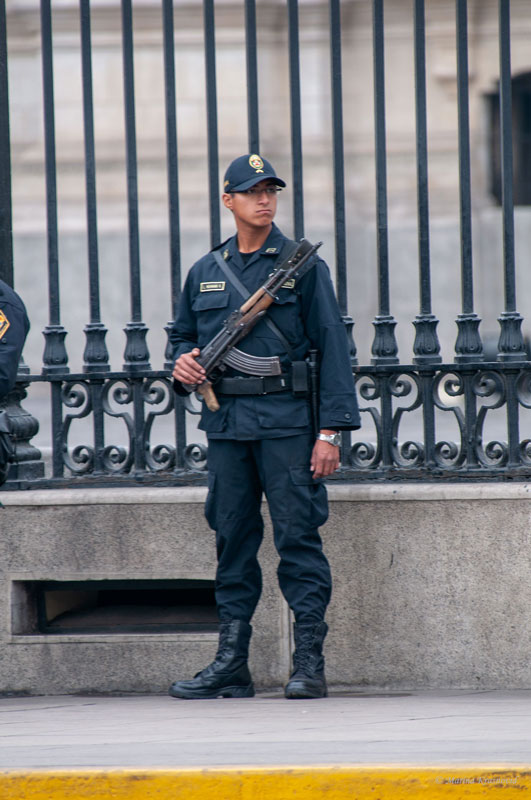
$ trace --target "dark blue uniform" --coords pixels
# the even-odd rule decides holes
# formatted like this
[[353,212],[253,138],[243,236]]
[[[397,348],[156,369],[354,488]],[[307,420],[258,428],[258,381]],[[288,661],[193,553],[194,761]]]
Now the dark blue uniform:
[[15,384],[19,361],[30,325],[24,304],[18,295],[4,281],[0,280],[0,399],[6,396]]
[[[280,587],[298,623],[322,621],[331,593],[330,569],[322,550],[318,529],[328,518],[326,490],[322,482],[314,479],[309,468],[314,439],[309,401],[288,391],[255,396],[229,396],[217,394],[220,410],[212,413],[204,403],[199,427],[208,434],[209,491],[205,511],[210,526],[216,531],[218,561],[216,597],[220,619],[250,620],[261,593],[261,574],[256,556],[264,533],[260,508],[262,493],[266,495],[273,524],[275,542],[280,558],[278,573]],[[289,373],[291,361],[302,360],[311,347],[320,351],[319,428],[335,430],[353,430],[360,425],[347,339],[327,266],[320,258],[296,285],[284,285],[267,313],[288,340],[292,353],[288,353],[284,342],[261,320],[237,347],[253,356],[280,356],[283,372]],[[183,291],[179,312],[171,334],[175,359],[197,347],[202,348],[218,331],[231,311],[241,306],[243,298],[229,281],[210,252],[190,269]],[[263,246],[244,263],[235,236],[216,248],[251,294],[272,274],[286,239],[275,224]],[[230,367],[224,375],[242,375]]]

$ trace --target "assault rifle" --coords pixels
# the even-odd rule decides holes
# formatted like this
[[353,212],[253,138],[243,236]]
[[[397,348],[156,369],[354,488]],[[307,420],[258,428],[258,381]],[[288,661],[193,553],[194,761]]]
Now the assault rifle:
[[281,373],[280,361],[278,357],[266,358],[256,357],[238,350],[235,345],[244,338],[263,317],[276,298],[276,294],[286,281],[299,279],[314,265],[310,260],[322,243],[312,244],[303,238],[293,249],[262,286],[225,320],[221,329],[202,349],[196,360],[206,371],[206,379],[194,388],[202,396],[211,412],[219,410],[219,405],[213,389],[212,384],[228,366],[255,375],[277,375]]

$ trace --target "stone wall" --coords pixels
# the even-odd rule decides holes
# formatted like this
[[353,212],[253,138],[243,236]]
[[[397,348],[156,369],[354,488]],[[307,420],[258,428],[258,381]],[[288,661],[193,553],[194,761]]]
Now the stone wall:
[[[334,590],[328,616],[330,632],[326,642],[327,675],[331,688],[529,688],[531,684],[529,617],[531,605],[530,522],[531,503],[528,484],[512,485],[331,485],[331,515],[322,533],[334,577]],[[0,691],[54,694],[84,692],[164,692],[171,681],[197,672],[214,656],[217,639],[216,633],[166,633],[36,634],[31,607],[20,587],[35,581],[153,580],[184,578],[213,579],[215,567],[214,539],[203,518],[204,488],[181,489],[70,490],[2,493],[0,515]],[[291,641],[289,613],[276,585],[276,558],[268,523],[261,555],[265,589],[253,621],[251,665],[256,684],[261,689],[279,687],[288,676]]]

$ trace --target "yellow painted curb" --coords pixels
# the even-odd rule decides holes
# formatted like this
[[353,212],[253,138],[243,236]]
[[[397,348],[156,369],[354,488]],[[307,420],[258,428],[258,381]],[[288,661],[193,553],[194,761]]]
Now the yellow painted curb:
[[472,766],[419,768],[414,766],[337,766],[311,767],[248,767],[191,769],[136,769],[120,770],[0,771],[0,800],[139,800],[299,800],[311,798],[324,798],[328,800],[393,800],[423,798],[441,799],[486,797],[494,792],[504,800],[522,797],[522,792],[531,790],[531,766],[508,767]]

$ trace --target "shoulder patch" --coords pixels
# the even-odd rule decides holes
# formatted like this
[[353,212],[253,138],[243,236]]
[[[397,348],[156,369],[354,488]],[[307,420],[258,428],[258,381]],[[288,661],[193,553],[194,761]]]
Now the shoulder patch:
[[226,286],[226,281],[220,281],[218,282],[200,282],[200,292],[220,291],[224,291]]
[[10,323],[6,316],[4,312],[0,308],[0,339],[3,337],[10,326]]

